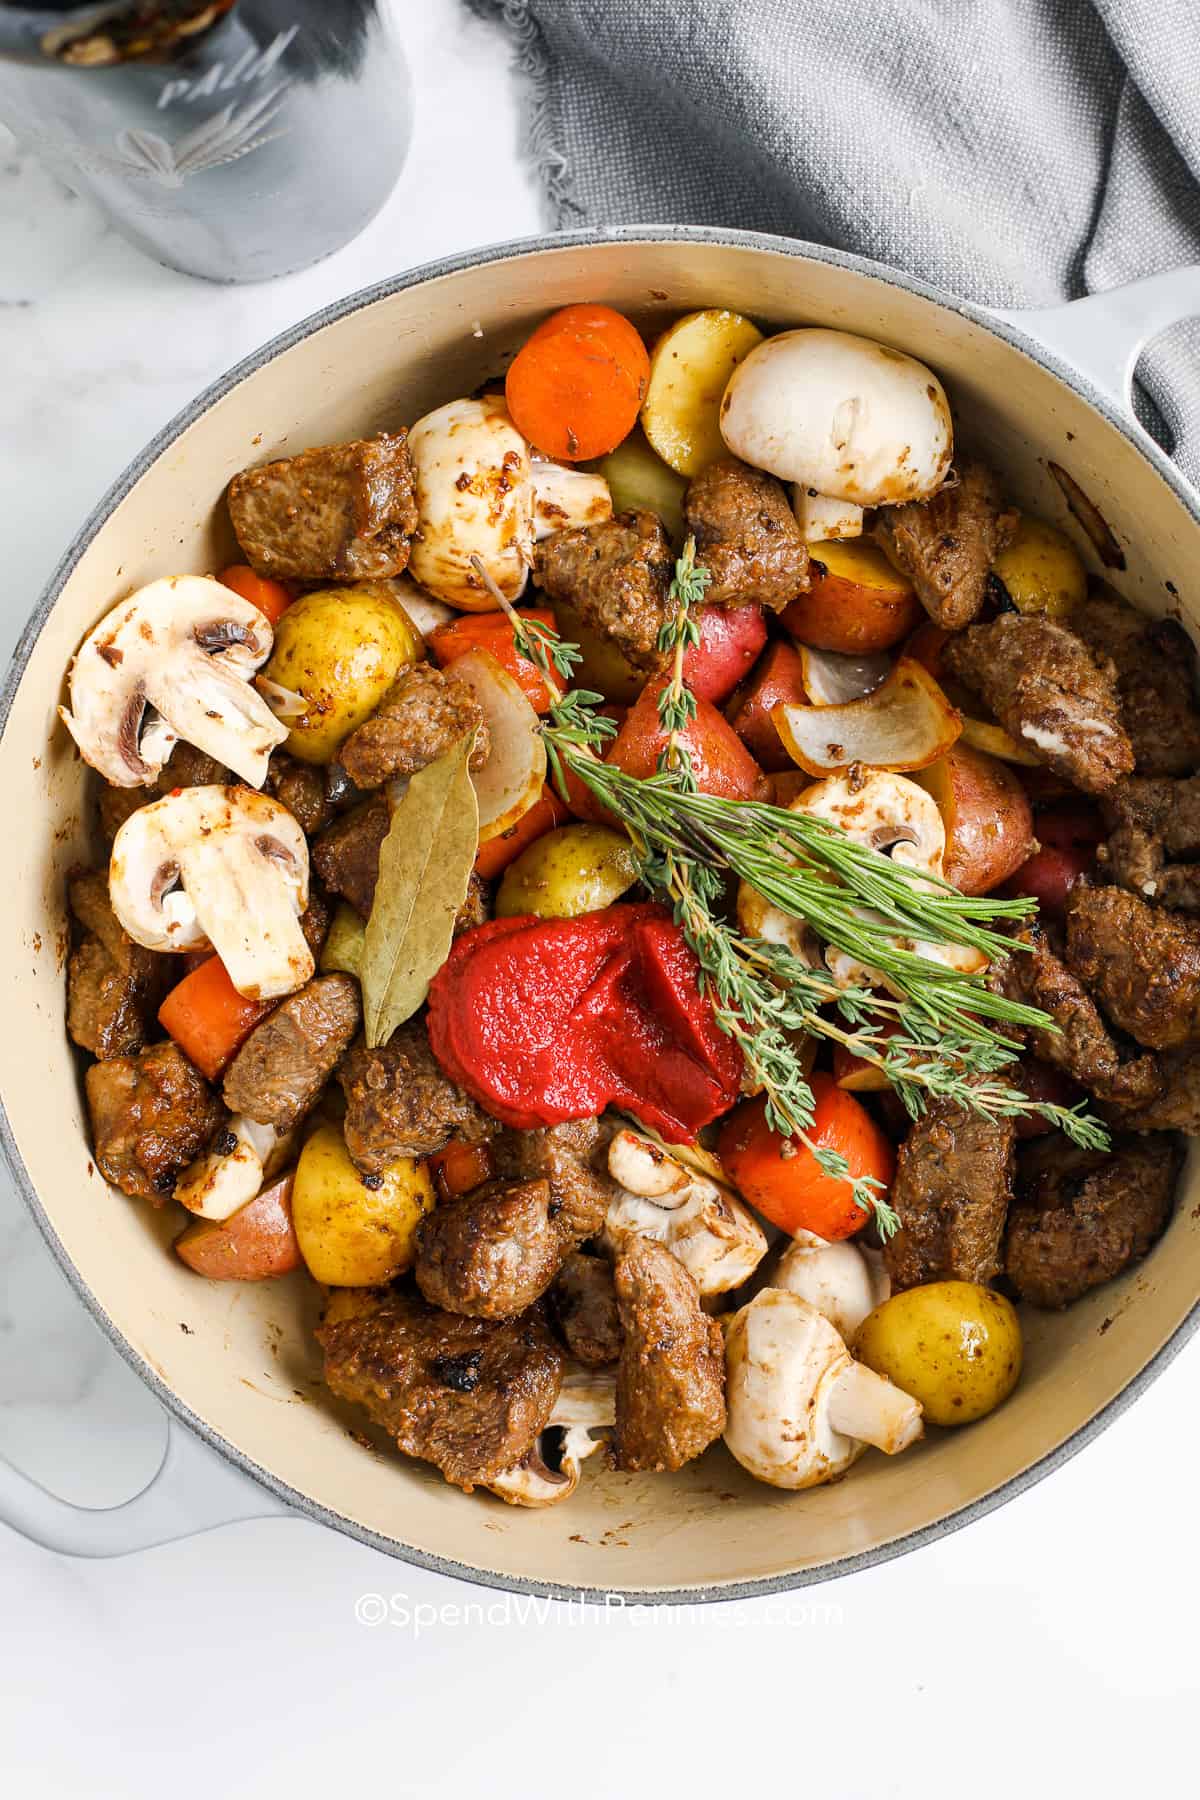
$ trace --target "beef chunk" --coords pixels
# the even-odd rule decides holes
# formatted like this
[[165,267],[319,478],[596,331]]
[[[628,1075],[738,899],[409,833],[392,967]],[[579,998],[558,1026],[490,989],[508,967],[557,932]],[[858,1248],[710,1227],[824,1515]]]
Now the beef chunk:
[[950,1101],[933,1099],[925,1116],[914,1122],[899,1152],[891,1200],[900,1220],[900,1228],[884,1247],[884,1262],[894,1288],[900,1290],[943,1278],[988,1283],[1000,1267],[1000,1246],[1010,1197],[1014,1133],[1011,1121],[987,1119]]
[[492,916],[491,905],[491,892],[487,883],[473,870],[469,878],[466,896],[455,917],[453,932],[454,937],[485,922]]
[[307,837],[314,837],[328,825],[334,816],[334,810],[328,798],[325,770],[295,759],[281,749],[272,751],[268,766],[266,788],[294,817]]
[[453,1135],[476,1142],[494,1129],[484,1113],[441,1070],[432,1053],[423,1019],[415,1019],[402,1026],[385,1046],[373,1050],[359,1045],[348,1054],[338,1074],[348,1103],[344,1129],[348,1150],[356,1166],[366,1174],[378,1174],[399,1156],[423,1156],[442,1149]]
[[160,1204],[184,1169],[204,1151],[225,1118],[224,1109],[201,1075],[174,1044],[166,1041],[131,1055],[92,1064],[85,1078],[96,1163],[106,1179],[130,1196],[149,1198]]
[[310,881],[307,904],[298,921],[302,933],[314,958],[314,962],[318,962],[332,921],[332,907],[317,882],[310,877]]
[[1200,912],[1200,803],[1200,776],[1183,779],[1134,777],[1121,782],[1104,798],[1104,814],[1110,829],[1110,839],[1097,850],[1097,863],[1107,879],[1154,904]]
[[107,875],[101,870],[74,877],[68,890],[72,913],[85,929],[82,940],[71,952],[68,964],[68,1030],[72,1040],[102,1060],[139,1051],[151,1035],[156,1012],[166,990],[172,960],[138,946],[125,934],[110,905]]
[[1119,1141],[1111,1153],[1080,1150],[1062,1139],[1041,1140],[1022,1157],[1019,1174],[1019,1198],[1010,1215],[1006,1246],[1006,1272],[1021,1297],[1042,1308],[1064,1308],[1144,1256],[1162,1233],[1169,1219],[1182,1160],[1181,1145],[1172,1133]]
[[310,449],[295,456],[242,472],[229,484],[228,503],[234,529],[245,557],[259,575],[317,581],[378,579],[399,575],[409,562],[410,540],[418,525],[413,474],[404,430],[346,444]]
[[622,1335],[612,1268],[605,1258],[574,1251],[564,1262],[548,1292],[551,1311],[571,1355],[587,1367],[603,1367],[617,1361],[621,1351]]
[[562,1259],[561,1242],[551,1215],[551,1189],[547,1180],[518,1183],[490,1182],[441,1206],[423,1220],[417,1230],[415,1272],[418,1285],[428,1302],[456,1313],[491,1319],[515,1318],[540,1298],[555,1276]]
[[1179,1131],[1192,1136],[1200,1136],[1200,1046],[1165,1052],[1155,1058],[1160,1078],[1159,1090],[1143,1104],[1111,1106],[1106,1115],[1115,1128],[1125,1132]]
[[348,901],[364,920],[369,916],[376,886],[380,851],[390,825],[390,815],[386,800],[381,793],[339,818],[324,831],[311,847],[311,863],[326,887]]
[[394,1291],[378,1305],[321,1325],[316,1334],[325,1351],[324,1377],[333,1394],[365,1408],[373,1420],[393,1437],[402,1452],[434,1463],[448,1481],[468,1492],[524,1460],[552,1413],[562,1380],[563,1356],[540,1313],[534,1310],[515,1320],[494,1322],[441,1312],[417,1297]]
[[954,632],[970,624],[982,610],[990,564],[1015,533],[1017,514],[1005,508],[1001,488],[995,475],[982,463],[970,461],[960,464],[954,478],[928,501],[882,508],[876,513],[873,534],[891,561],[910,578],[919,598],[936,624]]
[[497,1170],[503,1178],[522,1181],[548,1180],[551,1191],[551,1211],[562,1244],[562,1257],[599,1232],[617,1188],[610,1178],[592,1165],[607,1144],[608,1132],[598,1119],[586,1119],[528,1131],[505,1131],[493,1146]]
[[656,644],[668,611],[668,591],[676,559],[660,521],[648,512],[629,512],[598,524],[559,531],[541,542],[535,551],[534,576],[550,600],[572,605],[588,627],[616,645],[635,669],[649,674],[657,670],[662,659]]
[[1072,1077],[1102,1101],[1130,1104],[1151,1100],[1162,1084],[1157,1059],[1149,1054],[1123,1061],[1091,996],[1050,947],[1042,929],[1034,927],[1022,934],[1029,951],[1015,951],[1008,958],[993,964],[988,977],[989,985],[999,994],[1045,1011],[1059,1029],[1029,1031],[1030,1047],[1037,1058]]
[[710,570],[711,580],[705,596],[707,603],[728,606],[757,603],[779,612],[810,585],[808,549],[782,485],[777,479],[730,456],[708,466],[689,484],[685,505],[687,523],[697,542],[697,560]]
[[99,798],[99,820],[102,833],[107,840],[111,840],[125,820],[142,806],[165,796],[177,788],[214,785],[227,785],[235,779],[229,770],[205,753],[183,741],[178,741],[158,776],[147,786],[127,788],[102,785]]
[[427,663],[418,663],[407,670],[378,711],[347,738],[340,751],[341,763],[359,789],[377,789],[394,776],[411,776],[442,756],[471,731],[477,735],[469,766],[478,770],[488,758],[490,745],[480,706],[466,683]]
[[1138,774],[1149,776],[1180,776],[1200,769],[1200,711],[1196,703],[1196,653],[1184,628],[1171,618],[1151,620],[1106,588],[1094,590],[1073,615],[1072,626],[1098,655],[1112,660],[1117,672],[1117,691],[1123,725],[1132,745]]
[[279,1133],[291,1130],[310,1109],[357,1032],[361,1013],[358,984],[348,975],[337,973],[318,977],[284,1000],[252,1030],[230,1065],[224,1080],[224,1099],[231,1112],[274,1126]]
[[1089,793],[1102,793],[1133,768],[1133,754],[1118,714],[1112,663],[1094,655],[1074,633],[1042,615],[1003,614],[986,624],[976,625],[945,645],[944,667],[974,690],[1009,733],[1071,784]]
[[1200,922],[1173,912],[1154,908],[1117,887],[1088,887],[1077,883],[1067,898],[1067,963],[1116,1025],[1150,1049],[1176,1048],[1200,1038]]
[[623,1339],[618,1368],[613,1458],[616,1468],[629,1471],[673,1471],[700,1455],[723,1432],[726,1421],[724,1343],[720,1324],[703,1312],[694,1278],[661,1242],[643,1237],[633,1237],[615,1264],[614,1281]]

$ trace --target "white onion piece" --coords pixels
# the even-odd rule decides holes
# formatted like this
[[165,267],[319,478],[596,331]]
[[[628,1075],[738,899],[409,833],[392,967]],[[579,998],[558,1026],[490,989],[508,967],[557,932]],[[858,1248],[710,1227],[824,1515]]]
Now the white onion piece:
[[425,640],[438,628],[450,622],[459,615],[453,607],[427,593],[407,573],[390,580],[387,584],[394,598],[408,617],[415,631]]
[[855,700],[866,698],[883,684],[893,667],[891,656],[883,652],[858,656],[827,651],[802,645],[798,647],[802,665],[802,678],[809,702],[816,707],[845,705]]
[[1014,739],[1000,725],[965,716],[962,721],[962,742],[970,747],[1005,761],[1028,767],[1040,767],[1042,759]]
[[920,663],[902,657],[882,686],[865,699],[838,706],[804,706],[782,703],[771,714],[787,751],[799,766],[815,776],[835,774],[854,764],[895,772],[923,768],[945,753],[961,734],[962,720],[934,679]]
[[483,768],[471,774],[479,809],[479,836],[481,844],[511,828],[539,799],[547,774],[546,754],[537,714],[515,680],[485,650],[473,649],[454,661],[454,675],[470,687],[481,707],[490,737],[490,754]]

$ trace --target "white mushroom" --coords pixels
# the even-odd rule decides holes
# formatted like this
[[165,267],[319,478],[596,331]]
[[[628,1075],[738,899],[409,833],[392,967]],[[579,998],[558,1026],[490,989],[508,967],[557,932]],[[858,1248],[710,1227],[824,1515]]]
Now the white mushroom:
[[844,1472],[870,1444],[894,1455],[922,1436],[922,1410],[919,1403],[870,1369],[854,1361],[840,1335],[813,1305],[794,1293],[768,1287],[738,1312],[726,1333],[727,1399],[728,1417],[724,1441],[737,1460],[754,1477],[778,1488],[801,1489],[825,1483]]
[[283,1166],[294,1140],[294,1132],[280,1137],[274,1127],[234,1114],[218,1137],[214,1148],[191,1164],[177,1181],[173,1196],[190,1211],[209,1220],[223,1221],[256,1197],[267,1179]]
[[849,501],[839,500],[798,483],[793,486],[793,510],[804,540],[809,544],[860,537],[863,531],[864,508]]
[[608,1170],[622,1192],[610,1203],[601,1237],[603,1248],[615,1258],[633,1237],[651,1237],[664,1244],[691,1274],[702,1297],[721,1294],[739,1287],[755,1270],[768,1249],[766,1237],[753,1216],[728,1188],[681,1164],[659,1145],[628,1129],[617,1132],[608,1149]]
[[514,602],[524,590],[532,555],[534,497],[528,445],[509,417],[502,397],[493,395],[450,402],[414,423],[407,443],[415,471],[419,523],[409,562],[412,576],[437,598],[468,611],[494,611],[494,603],[468,559],[476,554],[505,598]]
[[182,789],[135,811],[119,830],[113,844],[109,879],[111,904],[125,930],[140,946],[161,951],[184,951],[209,945],[217,951],[237,991],[250,998],[271,999],[293,992],[311,977],[315,963],[298,921],[307,904],[309,869],[307,843],[293,815],[272,799],[244,787],[205,786]]
[[[583,1461],[602,1445],[606,1434],[615,1424],[615,1374],[569,1364],[557,1401],[539,1439],[520,1464],[501,1473],[488,1487],[509,1504],[541,1508],[571,1497],[577,1486]],[[557,1470],[545,1461],[543,1438],[551,1430],[562,1430]]]
[[[947,397],[937,377],[924,365],[896,349],[850,333],[821,328],[801,328],[767,338],[735,369],[722,398],[720,425],[725,442],[736,455],[804,491],[801,526],[807,536],[809,510],[815,523],[827,502],[869,507],[926,499],[943,484],[953,455],[953,429]],[[853,513],[832,511],[830,517],[853,521]],[[822,529],[825,535],[855,535],[854,531]]]
[[830,1242],[806,1231],[799,1231],[785,1249],[771,1277],[769,1285],[801,1296],[827,1319],[847,1345],[851,1345],[864,1319],[890,1296],[891,1284],[879,1254],[848,1240]]
[[560,464],[534,453],[532,457],[532,477],[534,492],[533,528],[535,538],[540,540],[566,528],[586,526],[611,519],[613,512],[612,498],[607,481],[600,475],[581,469]]
[[441,627],[453,621],[457,614],[452,607],[426,593],[406,572],[388,581],[386,585],[409,619],[415,631],[425,640]]
[[[945,825],[932,795],[906,776],[876,769],[866,776],[854,770],[816,782],[790,802],[788,810],[807,813],[836,825],[857,841],[886,853],[895,862],[927,877],[942,878],[946,844]],[[812,937],[805,926],[769,903],[744,882],[739,889],[736,913],[744,931],[785,945],[813,962]],[[968,973],[982,969],[988,960],[982,953],[965,946],[943,945],[895,936],[896,946]],[[840,985],[888,985],[884,977],[845,952],[828,945],[824,951],[824,964]],[[857,909],[864,921],[880,924],[884,921],[866,909]]]
[[59,712],[85,760],[115,786],[134,787],[154,781],[179,737],[208,754],[257,788],[264,781],[270,752],[289,735],[250,681],[270,653],[274,635],[265,614],[221,583],[205,576],[176,576],[152,582],[112,609],[84,641],[72,664],[69,678],[70,706]]

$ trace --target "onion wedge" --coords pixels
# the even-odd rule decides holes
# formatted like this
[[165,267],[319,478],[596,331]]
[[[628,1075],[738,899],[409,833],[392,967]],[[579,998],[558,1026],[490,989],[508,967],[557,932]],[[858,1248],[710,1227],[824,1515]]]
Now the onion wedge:
[[454,676],[468,685],[481,707],[490,736],[490,754],[482,769],[471,774],[479,809],[479,842],[486,842],[510,829],[540,798],[547,774],[547,761],[538,716],[515,680],[485,650],[475,648],[454,661]]
[[810,704],[816,707],[840,706],[868,697],[885,682],[894,665],[891,656],[883,652],[859,656],[832,652],[799,645],[798,650],[801,659],[803,684]]
[[813,776],[835,775],[855,763],[881,770],[901,773],[925,767],[947,751],[960,735],[963,720],[931,675],[920,663],[901,657],[886,681],[867,698],[836,706],[803,706],[785,703],[773,709],[771,716],[791,759]]
[[1002,760],[1028,767],[1042,767],[1040,758],[1014,739],[999,725],[964,716],[962,720],[962,742],[972,748]]

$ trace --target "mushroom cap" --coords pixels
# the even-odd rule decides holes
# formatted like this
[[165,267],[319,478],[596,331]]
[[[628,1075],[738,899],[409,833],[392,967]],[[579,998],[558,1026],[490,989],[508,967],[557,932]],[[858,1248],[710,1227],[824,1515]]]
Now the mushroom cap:
[[154,781],[179,737],[194,745],[256,787],[265,780],[269,753],[289,735],[250,681],[270,653],[274,634],[265,614],[221,583],[205,576],[174,576],[149,583],[113,608],[83,641],[69,673],[70,707],[59,712],[85,760],[115,786],[134,787]]
[[[606,1439],[593,1432],[608,1433],[615,1424],[616,1378],[613,1372],[590,1369],[568,1362],[557,1401],[540,1436],[521,1463],[503,1472],[489,1485],[490,1490],[509,1504],[537,1508],[555,1504],[572,1496],[578,1484],[582,1464]],[[541,1436],[554,1428],[563,1433],[558,1468],[553,1470],[544,1459]]]
[[532,556],[534,498],[528,443],[512,423],[502,397],[455,400],[424,416],[411,427],[407,443],[414,467],[419,526],[411,548],[409,571],[434,597],[470,612],[496,609],[469,560],[476,554],[506,599],[514,602],[524,589]]
[[233,1115],[224,1129],[233,1139],[233,1148],[225,1151],[215,1147],[190,1165],[176,1183],[174,1197],[191,1212],[210,1220],[223,1221],[258,1196],[277,1141],[274,1129],[240,1115]]
[[767,1287],[737,1313],[726,1332],[727,1410],[725,1442],[737,1461],[759,1480],[784,1489],[801,1489],[826,1482],[850,1467],[866,1446],[834,1429],[829,1419],[831,1393],[852,1360],[840,1335],[815,1307],[795,1293]]
[[247,997],[266,999],[293,992],[313,975],[314,961],[298,922],[307,902],[309,868],[307,844],[302,829],[288,810],[267,796],[245,787],[202,786],[178,790],[131,813],[114,838],[108,876],[112,908],[130,937],[149,950],[184,951],[210,944],[219,954],[236,988]]
[[721,403],[720,430],[731,451],[751,464],[824,495],[861,506],[892,505],[928,497],[942,485],[953,456],[953,429],[948,401],[938,378],[924,365],[898,350],[850,333],[821,328],[802,328],[781,333],[760,343],[733,372]]
[[846,1344],[850,1345],[866,1317],[890,1295],[890,1280],[880,1258],[871,1256],[850,1239],[830,1243],[814,1234],[801,1231],[785,1249],[771,1277],[771,1286],[800,1295],[827,1319]]
[[664,1244],[691,1274],[702,1297],[729,1292],[741,1285],[756,1269],[767,1251],[767,1240],[757,1221],[729,1189],[682,1165],[658,1145],[627,1128],[616,1133],[609,1146],[608,1168],[621,1190],[608,1208],[600,1243],[615,1258],[633,1237],[650,1237]]

